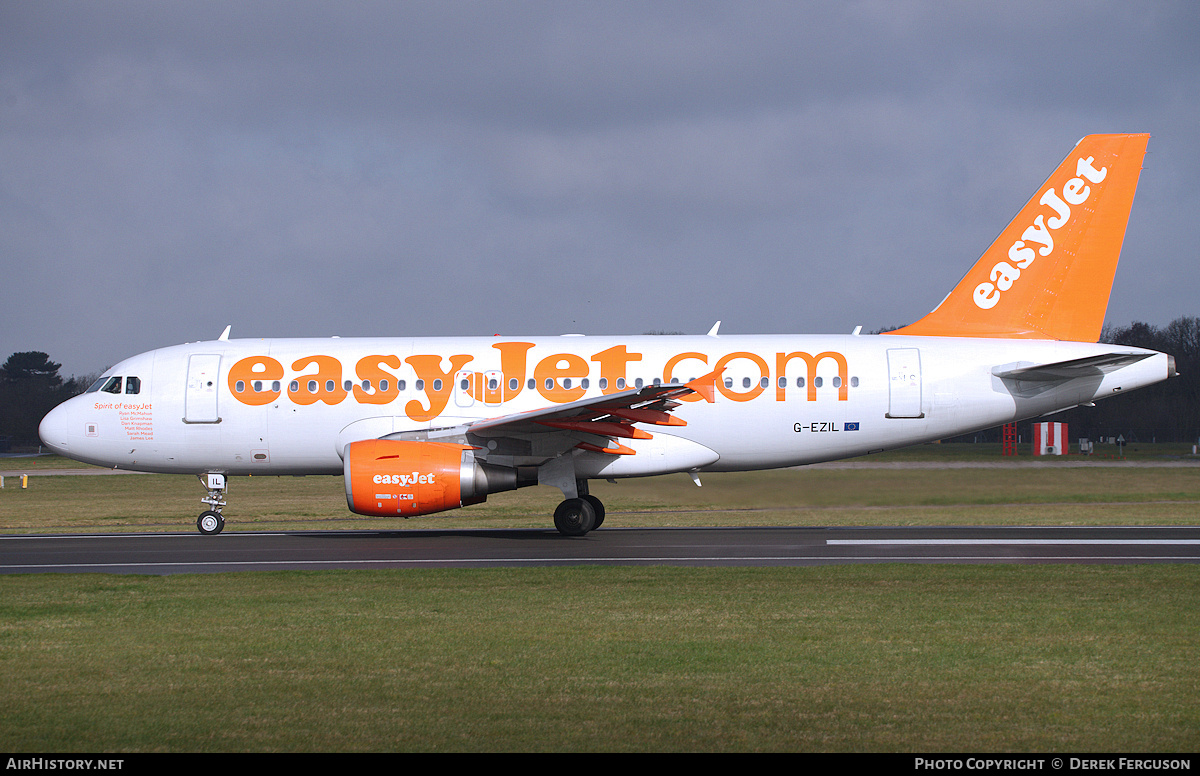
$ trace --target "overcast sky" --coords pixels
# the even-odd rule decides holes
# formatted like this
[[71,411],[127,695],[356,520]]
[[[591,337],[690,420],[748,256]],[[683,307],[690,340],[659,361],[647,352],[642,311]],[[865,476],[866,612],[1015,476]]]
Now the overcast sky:
[[230,323],[235,337],[703,332],[722,319],[721,333],[847,333],[909,323],[936,305],[1084,134],[1149,131],[1152,136],[1106,320],[1117,325],[1200,314],[1200,3],[1192,2],[518,2],[0,2],[0,354],[42,349],[70,375],[96,372],[138,351],[217,336]]

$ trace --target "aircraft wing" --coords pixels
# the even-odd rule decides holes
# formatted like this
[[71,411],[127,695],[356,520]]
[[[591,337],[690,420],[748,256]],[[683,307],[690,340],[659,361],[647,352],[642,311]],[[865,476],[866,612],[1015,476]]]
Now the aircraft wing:
[[683,384],[666,384],[646,386],[531,411],[478,421],[469,425],[466,430],[471,436],[483,438],[523,437],[565,431],[578,441],[577,448],[613,454],[633,454],[634,450],[619,443],[620,439],[651,439],[651,434],[633,425],[638,423],[667,426],[684,426],[687,422],[670,413],[681,404],[679,399],[696,393],[710,403],[714,401],[715,386],[720,370]]
[[1064,381],[1076,378],[1106,374],[1140,361],[1153,355],[1149,353],[1119,353],[1115,352],[1077,359],[1037,365],[1012,367],[1007,366],[997,367],[991,371],[996,377],[1023,381],[1046,382]]

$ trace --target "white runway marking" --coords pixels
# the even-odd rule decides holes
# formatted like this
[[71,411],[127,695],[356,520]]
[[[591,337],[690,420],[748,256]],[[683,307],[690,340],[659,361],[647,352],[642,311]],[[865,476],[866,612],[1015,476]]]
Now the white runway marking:
[[956,545],[985,545],[992,546],[1015,545],[1122,545],[1129,546],[1152,545],[1200,545],[1200,539],[1072,539],[1068,538],[1046,539],[930,539],[835,539],[827,540],[827,545],[855,545],[862,546],[895,545],[921,546]]

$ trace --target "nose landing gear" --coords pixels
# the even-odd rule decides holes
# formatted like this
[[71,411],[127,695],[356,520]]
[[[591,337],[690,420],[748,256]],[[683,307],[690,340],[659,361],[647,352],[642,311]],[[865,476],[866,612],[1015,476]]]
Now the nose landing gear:
[[220,533],[223,529],[224,525],[224,517],[218,512],[210,510],[201,513],[197,521],[197,527],[202,534],[213,535]]
[[202,502],[209,505],[210,509],[203,512],[199,515],[196,525],[200,533],[207,535],[217,535],[223,530],[225,521],[221,511],[225,505],[226,481],[224,473],[209,473],[197,476],[208,492],[205,498],[201,499]]

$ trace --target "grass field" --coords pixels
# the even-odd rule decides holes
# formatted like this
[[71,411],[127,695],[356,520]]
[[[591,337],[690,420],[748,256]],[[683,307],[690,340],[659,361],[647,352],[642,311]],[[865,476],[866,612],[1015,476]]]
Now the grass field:
[[[165,576],[17,575],[0,577],[0,747],[9,751],[857,751],[1194,752],[1200,742],[1200,565],[941,566],[880,565],[789,569],[602,568],[295,572]],[[610,510],[606,525],[1102,524],[1195,524],[1200,518],[1200,467],[1027,467],[968,469],[820,469],[706,476],[700,489],[684,476],[594,485]],[[0,528],[7,532],[193,531],[202,489],[194,478],[145,475],[63,477],[33,475],[25,491],[10,479],[0,494]],[[238,478],[231,483],[228,531],[263,528],[474,527],[550,526],[549,513],[561,496],[545,487],[504,494],[450,517],[388,525],[347,514],[340,478]],[[935,460],[949,448],[929,446],[901,460]],[[955,461],[998,459],[970,451]]]
[[855,751],[1194,752],[1200,744],[1198,650],[1200,577],[1194,566],[849,566],[800,569],[595,568],[281,573],[170,576],[32,575],[0,578],[1,748],[10,751]]
[[[1123,463],[1097,458],[1084,467],[1079,457],[1044,460],[1002,458],[996,445],[930,445],[858,460],[873,464],[969,463],[997,468],[846,469],[813,467],[763,472],[703,475],[700,489],[685,475],[592,483],[592,491],[606,502],[608,526],[757,525],[907,525],[962,524],[1081,525],[1089,524],[1182,525],[1200,522],[1200,465],[1170,466],[1165,464],[1197,462],[1174,447],[1144,445]],[[22,459],[30,476],[27,490],[11,475],[0,493],[0,532],[140,531],[193,530],[204,491],[195,477],[175,475],[49,476],[37,472],[81,465],[59,458]],[[341,476],[230,478],[226,530],[283,529],[549,527],[553,510],[562,497],[557,490],[540,486],[492,496],[487,503],[431,517],[405,521],[358,517],[347,511]]]

